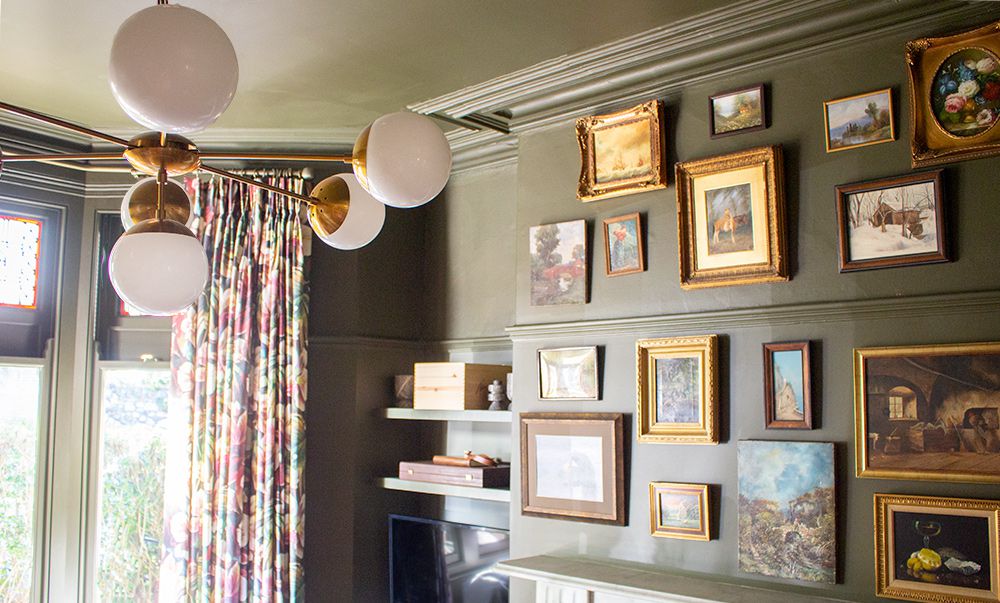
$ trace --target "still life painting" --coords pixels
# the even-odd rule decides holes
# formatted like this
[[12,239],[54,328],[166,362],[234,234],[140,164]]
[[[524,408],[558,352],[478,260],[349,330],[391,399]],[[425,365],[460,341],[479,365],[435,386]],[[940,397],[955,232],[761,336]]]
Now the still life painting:
[[759,130],[766,128],[766,113],[763,84],[757,85],[717,94],[710,97],[711,134],[712,138]]
[[698,443],[718,444],[717,335],[637,340],[637,357],[639,424],[638,441],[643,442]]
[[650,498],[650,526],[651,536],[691,540],[710,540],[711,534],[709,515],[709,487],[704,484],[690,484],[659,482],[651,482],[649,486]]
[[998,580],[997,520],[1000,515],[1000,501],[880,494],[875,494],[876,548],[876,592],[878,596],[917,601],[943,601],[965,603],[1000,600],[1000,586]]
[[609,114],[580,118],[576,124],[577,138],[581,155],[581,172],[577,195],[582,201],[590,201],[666,187],[666,173],[662,155],[663,146],[662,129],[662,108],[659,102],[654,100],[625,110]]
[[810,582],[834,583],[836,579],[836,536],[834,476],[834,445],[829,443],[759,441],[740,441],[738,445],[739,531],[739,569],[743,572]]
[[764,344],[765,410],[766,429],[812,429],[811,375],[810,370],[810,341],[796,342],[768,343]]
[[598,371],[598,355],[597,346],[538,350],[539,388],[539,400],[597,400],[599,396]]
[[932,172],[918,173],[880,180],[837,186],[840,244],[840,272],[869,269],[944,262],[949,260],[942,195],[941,170]]
[[826,152],[840,151],[875,144],[895,141],[895,126],[892,108],[892,90],[888,88],[883,90],[876,91],[824,102],[824,113],[826,128]]
[[603,220],[604,234],[604,244],[607,276],[616,276],[641,272],[645,269],[645,261],[642,240],[641,220],[639,212],[610,218]]
[[522,513],[527,515],[625,525],[623,430],[624,415],[616,413],[520,413]]
[[1000,483],[1000,342],[899,347],[865,348],[855,350],[855,406],[857,475],[861,477]]
[[588,294],[587,277],[587,248],[586,223],[583,219],[566,222],[536,226],[529,229],[531,268],[530,297],[531,305],[537,306],[586,303]]

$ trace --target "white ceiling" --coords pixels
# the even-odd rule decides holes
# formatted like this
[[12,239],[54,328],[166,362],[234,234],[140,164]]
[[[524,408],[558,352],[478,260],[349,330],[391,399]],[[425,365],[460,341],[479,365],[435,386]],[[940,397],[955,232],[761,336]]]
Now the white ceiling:
[[[240,84],[234,103],[214,127],[215,133],[254,129],[282,132],[294,136],[295,131],[355,132],[379,115],[567,53],[585,49],[728,4],[725,0],[356,0],[350,3],[325,0],[191,0],[181,3],[213,17],[232,38],[240,63]],[[0,99],[96,127],[120,132],[138,130],[114,102],[107,81],[107,58],[114,32],[128,15],[155,2],[127,0],[1,0],[0,5]]]

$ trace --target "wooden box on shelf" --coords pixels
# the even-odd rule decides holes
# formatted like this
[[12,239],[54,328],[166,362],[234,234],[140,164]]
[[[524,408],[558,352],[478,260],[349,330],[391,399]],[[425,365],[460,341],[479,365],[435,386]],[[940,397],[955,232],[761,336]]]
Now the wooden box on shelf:
[[510,464],[494,466],[469,467],[442,465],[435,464],[431,461],[400,461],[399,466],[399,479],[417,481],[485,488],[509,488],[510,470]]
[[493,380],[505,381],[507,373],[511,371],[511,367],[504,365],[476,364],[457,362],[414,363],[414,409],[437,410],[454,410],[487,409],[489,405],[487,398],[487,388]]

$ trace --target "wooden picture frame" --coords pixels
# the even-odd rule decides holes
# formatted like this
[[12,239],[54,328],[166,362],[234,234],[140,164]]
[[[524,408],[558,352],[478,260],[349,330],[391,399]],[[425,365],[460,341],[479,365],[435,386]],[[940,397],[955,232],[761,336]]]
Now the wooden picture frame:
[[[942,183],[942,170],[937,170],[837,186],[837,205],[840,272],[938,263],[950,261]],[[901,243],[908,249],[898,249]]]
[[[624,415],[620,413],[520,413],[520,430],[522,515],[620,525],[626,524],[624,448]],[[598,455],[601,461],[595,464]]]
[[764,83],[757,84],[718,93],[709,97],[709,107],[710,137],[714,139],[739,134],[763,130],[769,126]]
[[765,425],[766,429],[812,429],[813,420],[810,345],[809,340],[795,342],[769,343],[763,344]]
[[543,400],[598,400],[600,392],[599,383],[598,352],[597,346],[537,349],[538,367],[538,399]]
[[654,443],[719,444],[718,335],[709,335],[637,340],[636,346],[637,370],[638,442]]
[[[964,603],[1000,602],[1000,555],[1000,501],[990,500],[885,494],[875,493],[874,498],[875,564],[876,596],[909,601]],[[960,560],[955,554],[966,558]]]
[[676,164],[676,189],[678,209],[680,283],[684,289],[789,281],[786,236],[786,216],[781,145],[754,148],[735,153]]
[[603,219],[603,232],[606,276],[618,276],[643,272],[645,268],[645,261],[641,217],[639,212]]
[[[649,487],[650,534],[655,537],[703,541],[708,541],[712,538],[713,530],[710,514],[710,491],[708,485],[664,482],[650,482]],[[697,516],[694,520],[690,516],[693,511],[697,511]]]
[[911,140],[911,163],[914,168],[1000,155],[1000,127],[996,127],[1000,113],[1000,22],[994,22],[981,27],[949,36],[919,38],[907,43],[905,49],[911,100],[912,131]]
[[896,141],[896,135],[893,97],[891,87],[841,98],[824,101],[824,128],[827,153],[836,152]]
[[1000,483],[1000,409],[983,399],[982,392],[995,391],[994,384],[1000,380],[1000,342],[866,348],[854,349],[855,442],[856,474],[861,478]]
[[660,101],[652,100],[634,107],[608,114],[579,118],[576,123],[576,134],[581,156],[581,170],[577,192],[577,198],[585,202],[663,188],[667,185],[666,165],[663,158],[664,145],[663,132],[663,113]]

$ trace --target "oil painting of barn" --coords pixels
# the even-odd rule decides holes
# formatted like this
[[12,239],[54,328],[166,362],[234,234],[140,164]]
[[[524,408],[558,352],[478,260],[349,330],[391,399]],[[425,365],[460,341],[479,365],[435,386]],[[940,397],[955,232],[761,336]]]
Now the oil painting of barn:
[[905,348],[877,348],[856,350],[856,369],[860,371],[857,396],[859,474],[863,477],[891,477],[956,481],[983,481],[1000,482],[1000,344],[989,343]]

